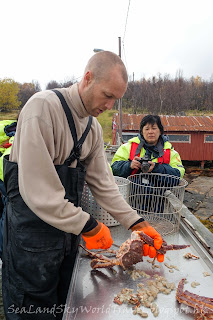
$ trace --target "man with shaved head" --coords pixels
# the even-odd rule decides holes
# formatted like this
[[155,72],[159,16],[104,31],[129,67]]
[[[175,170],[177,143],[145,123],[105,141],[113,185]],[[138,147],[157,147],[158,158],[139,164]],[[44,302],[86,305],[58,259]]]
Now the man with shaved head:
[[121,98],[124,94],[127,88],[128,77],[125,66],[119,56],[111,52],[105,51],[96,54],[90,59],[85,69],[84,76],[79,85],[79,93],[86,109],[91,116],[97,117],[101,113],[106,110],[111,110],[116,100]]
[[114,53],[107,51],[102,51],[97,54],[93,55],[88,62],[84,72],[85,74],[88,70],[92,71],[94,76],[96,80],[103,80],[103,79],[107,80],[107,75],[111,69],[117,68],[122,77],[124,82],[127,83],[128,81],[128,77],[126,69],[124,64],[120,57]]
[[[109,229],[80,208],[80,203],[84,182],[86,181],[98,203],[127,229],[136,230],[142,230],[154,238],[155,247],[159,249],[162,243],[162,237],[126,203],[119,191],[106,159],[102,134],[102,129],[96,118],[101,113],[107,110],[111,110],[116,100],[122,98],[127,88],[127,71],[122,61],[115,53],[105,51],[96,54],[90,59],[86,67],[82,80],[68,88],[40,92],[31,97],[21,111],[14,141],[10,156],[4,159],[4,180],[8,196],[3,253],[3,297],[6,319],[16,320],[23,319],[40,319],[45,320],[62,318],[80,236],[82,236],[88,249],[108,249],[113,243]],[[147,245],[145,255],[156,256],[155,248]],[[163,255],[157,259],[163,261]]]

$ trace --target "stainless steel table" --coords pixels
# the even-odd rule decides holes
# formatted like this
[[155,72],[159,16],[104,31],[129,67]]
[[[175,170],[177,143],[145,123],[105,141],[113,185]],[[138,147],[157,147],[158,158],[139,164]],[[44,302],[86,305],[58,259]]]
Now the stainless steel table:
[[[63,320],[91,320],[95,320],[99,319],[106,320],[118,320],[141,319],[140,315],[133,315],[132,310],[132,305],[123,304],[120,306],[113,302],[114,296],[119,293],[122,288],[131,288],[136,290],[138,282],[146,283],[147,279],[141,277],[137,280],[133,281],[129,274],[118,266],[114,267],[116,273],[108,269],[91,270],[90,263],[90,258],[86,256],[85,252],[80,248],[77,258],[73,275],[71,282],[67,300],[66,308],[64,313]],[[168,244],[191,244],[191,247],[180,251],[170,251],[165,255],[171,259],[164,258],[166,263],[176,265],[180,271],[174,270],[174,273],[170,273],[168,268],[164,264],[160,264],[160,269],[152,269],[151,264],[147,262],[147,258],[144,256],[144,261],[136,265],[136,268],[144,271],[151,276],[151,280],[155,274],[163,276],[170,282],[175,282],[176,288],[181,278],[187,278],[188,283],[183,287],[191,292],[209,297],[213,297],[213,260],[211,256],[187,228],[182,223],[179,233],[166,236],[165,239]],[[179,304],[175,299],[176,289],[168,295],[159,293],[155,301],[159,308],[158,320],[175,319],[193,319],[192,309]],[[122,226],[119,226],[110,228],[114,242],[119,245],[125,241],[130,236],[130,232],[125,230]],[[188,260],[182,256],[187,252],[200,256],[200,260]],[[148,319],[155,319],[150,309],[142,307],[143,310],[148,313]],[[201,284],[195,288],[190,287],[193,280]],[[204,277],[203,272],[208,272],[211,276]]]

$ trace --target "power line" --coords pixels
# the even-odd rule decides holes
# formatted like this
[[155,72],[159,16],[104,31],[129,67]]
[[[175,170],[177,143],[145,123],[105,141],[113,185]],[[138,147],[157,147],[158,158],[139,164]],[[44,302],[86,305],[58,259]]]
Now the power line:
[[129,0],[129,2],[127,12],[126,20],[124,32],[123,39],[123,44],[124,42],[126,31],[127,24],[128,18],[128,16],[130,5],[131,0]]
[[127,63],[125,50],[124,43],[123,44],[123,52],[124,56],[125,64],[127,71],[128,74],[128,68]]
[[125,50],[124,41],[127,27],[128,17],[130,6],[130,4],[131,0],[129,0],[129,2],[127,12],[125,26],[124,33],[122,41],[123,46],[123,50],[125,62],[126,68],[128,73],[127,61],[126,58]]

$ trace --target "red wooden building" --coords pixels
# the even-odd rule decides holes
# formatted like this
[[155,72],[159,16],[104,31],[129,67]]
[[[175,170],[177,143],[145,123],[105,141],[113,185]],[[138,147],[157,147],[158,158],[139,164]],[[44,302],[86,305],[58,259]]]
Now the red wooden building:
[[[201,161],[203,167],[205,161],[213,160],[213,116],[180,116],[164,115],[160,115],[161,120],[164,127],[165,134],[169,137],[169,140],[180,155],[182,160],[195,161]],[[144,115],[128,114],[122,114],[122,136],[123,142],[125,142],[132,137],[137,135],[139,131],[141,119],[145,116]],[[119,116],[116,112],[113,117],[113,123],[114,121],[113,130],[113,145],[118,143]]]

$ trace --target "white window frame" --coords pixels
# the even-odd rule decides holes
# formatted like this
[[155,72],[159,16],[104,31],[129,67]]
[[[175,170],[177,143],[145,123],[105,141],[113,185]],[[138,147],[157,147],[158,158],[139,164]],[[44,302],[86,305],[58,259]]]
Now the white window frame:
[[133,138],[133,134],[135,138],[136,136],[137,138],[138,132],[130,133],[132,132],[122,132],[122,137],[123,139],[123,135],[128,136],[129,136],[128,140],[127,141],[132,138]]
[[169,139],[169,142],[174,143],[186,143],[190,144],[191,142],[191,134],[186,133],[188,134],[171,134],[167,133],[165,134],[169,137],[170,135],[177,136],[186,136],[184,135],[189,136],[189,141],[172,141]]
[[206,141],[206,137],[209,136],[213,136],[213,134],[205,134],[204,137],[204,143],[213,143],[213,141]]

